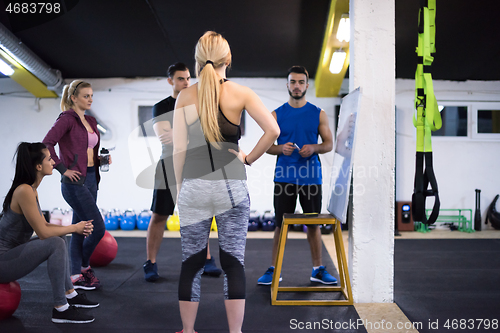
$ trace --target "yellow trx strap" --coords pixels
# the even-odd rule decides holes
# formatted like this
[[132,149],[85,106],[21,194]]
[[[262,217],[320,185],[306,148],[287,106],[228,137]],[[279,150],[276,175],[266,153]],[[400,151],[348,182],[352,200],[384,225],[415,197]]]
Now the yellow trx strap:
[[[434,223],[439,214],[439,199],[437,185],[432,166],[432,150],[431,131],[435,131],[441,128],[442,122],[437,103],[434,93],[430,69],[434,59],[431,54],[436,53],[435,44],[435,28],[436,0],[421,0],[421,7],[419,11],[419,23],[418,46],[416,50],[418,57],[418,62],[415,77],[415,104],[416,114],[413,119],[413,123],[416,128],[417,133],[416,138],[416,165],[414,193],[412,197],[412,210],[414,221],[422,221],[423,223],[430,224]],[[427,196],[435,196],[434,208],[428,221],[425,212],[425,200]],[[427,190],[430,183],[431,189]]]

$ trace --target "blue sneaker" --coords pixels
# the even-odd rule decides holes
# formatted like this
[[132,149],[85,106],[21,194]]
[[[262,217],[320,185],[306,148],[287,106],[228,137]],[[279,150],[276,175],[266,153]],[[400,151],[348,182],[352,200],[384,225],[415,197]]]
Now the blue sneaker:
[[210,259],[206,259],[204,268],[203,275],[206,275],[214,277],[218,277],[221,275],[222,271],[222,270],[217,267],[215,261],[213,257]]
[[154,264],[149,260],[144,263],[143,267],[145,275],[144,276],[145,280],[149,282],[154,282],[158,280],[159,276],[158,272],[157,265],[155,262]]
[[[258,285],[271,285],[272,283],[274,271],[274,267],[270,266],[267,270],[264,274],[264,275],[259,278],[258,281]],[[282,277],[280,277],[279,281],[282,281]]]
[[326,268],[324,266],[320,266],[317,270],[313,268],[312,273],[310,279],[310,281],[317,282],[324,284],[337,284],[337,279],[327,272]]

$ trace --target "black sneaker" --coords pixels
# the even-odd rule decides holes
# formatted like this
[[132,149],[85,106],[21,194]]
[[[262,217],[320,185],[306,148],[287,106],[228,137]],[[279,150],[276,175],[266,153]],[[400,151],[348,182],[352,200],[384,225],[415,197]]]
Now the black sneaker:
[[94,317],[86,314],[81,313],[75,306],[70,305],[68,309],[64,311],[60,312],[54,308],[52,316],[52,322],[57,323],[92,323],[95,319]]
[[67,299],[69,305],[72,305],[76,307],[83,308],[94,308],[99,306],[99,303],[88,300],[85,294],[83,293],[78,293],[78,295],[70,299]]

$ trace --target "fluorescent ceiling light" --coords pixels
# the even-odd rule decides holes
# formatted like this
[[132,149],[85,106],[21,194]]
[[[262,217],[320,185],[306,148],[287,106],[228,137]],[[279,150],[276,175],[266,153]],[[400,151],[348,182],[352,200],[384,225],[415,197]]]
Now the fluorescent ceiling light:
[[345,14],[343,14],[339,22],[339,23],[336,36],[337,40],[341,42],[346,41],[344,42],[349,42],[350,38],[350,22],[349,17]]
[[14,69],[9,65],[1,59],[0,60],[0,72],[5,75],[8,76],[12,75],[14,73]]
[[339,74],[341,71],[344,65],[346,57],[346,52],[341,50],[336,50],[332,55],[331,61],[329,69],[332,74]]
[[102,126],[103,125],[97,124],[97,127],[98,129],[101,133],[106,134],[107,130]]

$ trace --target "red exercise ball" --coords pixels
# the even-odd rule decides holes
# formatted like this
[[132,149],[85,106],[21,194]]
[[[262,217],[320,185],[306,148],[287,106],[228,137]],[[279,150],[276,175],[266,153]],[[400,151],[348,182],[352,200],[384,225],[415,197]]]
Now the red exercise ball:
[[114,237],[106,230],[103,237],[98,244],[90,258],[90,265],[93,266],[100,267],[108,265],[111,261],[115,259],[118,250],[118,246],[116,241]]
[[19,305],[21,297],[21,289],[19,283],[16,281],[8,283],[0,284],[0,320],[8,318],[15,312]]

